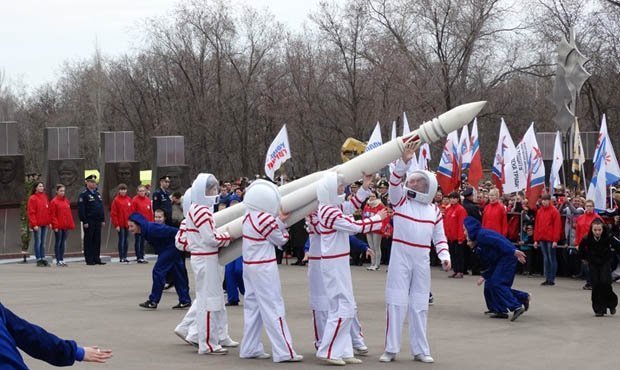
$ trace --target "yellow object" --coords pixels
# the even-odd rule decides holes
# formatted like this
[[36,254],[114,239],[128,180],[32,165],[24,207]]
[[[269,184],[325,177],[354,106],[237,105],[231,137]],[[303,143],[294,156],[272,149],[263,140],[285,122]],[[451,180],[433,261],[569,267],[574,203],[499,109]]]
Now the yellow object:
[[366,144],[354,138],[347,138],[341,148],[341,156],[343,163],[348,161],[354,158],[359,155],[364,153],[366,146]]
[[140,182],[143,186],[144,185],[150,184],[151,180],[152,172],[152,170],[141,170],[140,173]]
[[89,176],[94,174],[96,177],[97,183],[99,183],[100,179],[100,173],[99,171],[95,169],[90,169],[92,170],[85,170],[84,173],[84,179],[88,177]]

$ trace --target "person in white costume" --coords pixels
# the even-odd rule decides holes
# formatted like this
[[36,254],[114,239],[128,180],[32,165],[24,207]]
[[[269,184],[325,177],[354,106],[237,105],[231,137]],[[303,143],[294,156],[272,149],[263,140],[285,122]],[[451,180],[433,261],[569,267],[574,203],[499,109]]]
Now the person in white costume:
[[238,343],[229,338],[227,330],[227,317],[223,292],[221,270],[218,260],[218,254],[219,248],[227,246],[230,242],[230,236],[226,233],[219,233],[216,229],[213,218],[213,206],[218,203],[219,185],[218,181],[212,174],[200,173],[192,184],[191,199],[191,204],[185,223],[185,227],[188,246],[191,256],[191,264],[195,279],[196,298],[194,304],[197,310],[195,319],[198,329],[198,354],[225,354],[229,351],[225,347],[236,347]]
[[[240,349],[240,358],[256,358],[265,359],[273,356],[273,362],[297,362],[302,360],[303,356],[296,354],[285,317],[285,310],[274,246],[279,248],[286,244],[289,237],[284,220],[288,217],[280,212],[280,194],[276,185],[265,180],[256,180],[247,189],[243,201],[247,210],[243,222],[242,230],[243,234],[242,251],[244,267],[243,279],[245,288],[244,303],[244,334]],[[272,356],[265,352],[261,339],[261,334],[263,326],[272,345]]]
[[429,254],[432,242],[445,272],[451,268],[450,256],[444,230],[442,216],[437,206],[431,203],[437,189],[437,180],[433,173],[421,170],[414,170],[406,176],[410,161],[416,150],[415,142],[406,145],[401,159],[397,160],[395,167],[390,177],[389,195],[394,211],[394,231],[386,287],[386,344],[385,351],[380,358],[381,363],[393,361],[400,350],[402,328],[407,315],[409,323],[410,351],[415,360],[429,363],[434,361],[430,354],[426,333],[430,286],[430,273]]
[[[306,219],[307,230],[309,235],[308,268],[309,301],[312,312],[314,335],[314,344],[316,349],[319,348],[327,319],[329,309],[329,305],[325,289],[322,278],[321,267],[321,239],[319,225],[318,210],[311,213]],[[371,192],[370,187],[373,175],[366,175],[361,188],[349,200],[342,203],[341,208],[343,214],[348,215],[353,214],[355,210],[359,209]],[[359,320],[356,306],[356,313],[351,326],[352,345],[356,355],[366,355],[368,352],[368,348],[365,343],[362,332],[361,324]]]
[[382,211],[373,217],[360,220],[356,220],[351,216],[344,215],[341,206],[344,201],[344,185],[342,177],[335,173],[331,172],[324,175],[317,187],[319,231],[321,236],[321,272],[329,306],[328,315],[320,345],[317,351],[317,357],[335,365],[344,365],[348,363],[359,363],[363,362],[353,356],[353,351],[351,333],[351,327],[356,310],[356,305],[353,292],[349,262],[350,245],[349,240],[349,234],[363,233],[380,229],[382,219],[386,217],[386,211]]

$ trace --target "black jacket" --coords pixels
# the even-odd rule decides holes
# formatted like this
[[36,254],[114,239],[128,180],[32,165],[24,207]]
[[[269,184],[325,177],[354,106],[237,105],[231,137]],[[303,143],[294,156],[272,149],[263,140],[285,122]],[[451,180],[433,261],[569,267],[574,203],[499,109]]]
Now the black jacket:
[[470,216],[474,218],[480,222],[482,222],[482,216],[481,211],[479,206],[473,202],[467,199],[464,199],[462,203],[463,206],[467,212],[468,216]]

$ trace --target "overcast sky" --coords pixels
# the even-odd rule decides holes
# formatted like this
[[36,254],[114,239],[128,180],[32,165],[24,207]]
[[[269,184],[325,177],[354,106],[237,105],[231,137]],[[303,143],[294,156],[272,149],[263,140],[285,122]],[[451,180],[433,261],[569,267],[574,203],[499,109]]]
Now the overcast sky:
[[[169,14],[179,0],[0,0],[0,71],[4,71],[5,77],[11,84],[23,84],[29,90],[47,82],[54,81],[58,76],[63,62],[91,57],[97,43],[104,55],[117,55],[140,47],[139,42],[141,36],[139,23],[144,19]],[[308,14],[318,6],[319,0],[234,0],[238,4],[247,4],[260,9],[268,7],[277,20],[294,29],[299,29],[303,23],[308,20]]]

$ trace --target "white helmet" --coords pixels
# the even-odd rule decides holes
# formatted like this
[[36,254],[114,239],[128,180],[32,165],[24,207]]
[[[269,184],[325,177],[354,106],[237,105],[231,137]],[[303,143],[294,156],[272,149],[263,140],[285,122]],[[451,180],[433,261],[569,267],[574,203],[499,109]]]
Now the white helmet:
[[408,175],[404,187],[406,194],[408,198],[423,204],[429,204],[432,202],[438,187],[435,174],[429,171],[421,170],[413,170]]
[[202,173],[197,176],[192,185],[191,198],[191,203],[212,207],[219,202],[219,183],[217,179],[214,175],[206,173]]
[[281,196],[277,186],[270,181],[259,179],[252,182],[246,190],[243,200],[243,203],[250,209],[265,212],[270,214],[273,216],[277,216],[280,208]]
[[186,190],[182,199],[182,209],[184,218],[187,218],[188,213],[192,203],[192,200],[191,187]]
[[344,202],[346,194],[338,194],[338,186],[344,184],[344,180],[343,176],[334,172],[327,172],[323,177],[318,183],[317,190],[317,198],[319,203],[329,205],[339,205]]

